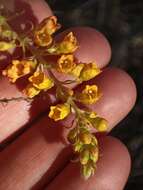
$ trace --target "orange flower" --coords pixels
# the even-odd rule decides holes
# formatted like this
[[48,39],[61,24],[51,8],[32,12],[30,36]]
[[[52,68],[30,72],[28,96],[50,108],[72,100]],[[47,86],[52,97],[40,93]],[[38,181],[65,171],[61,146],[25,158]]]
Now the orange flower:
[[56,30],[58,30],[60,26],[57,22],[57,18],[55,16],[51,16],[47,18],[42,21],[37,28],[34,33],[34,41],[36,45],[43,47],[49,46],[52,42],[53,38],[52,40],[52,34],[56,32]]
[[29,60],[23,60],[21,61],[17,60],[13,60],[12,63],[12,65],[9,65],[5,70],[4,69],[2,73],[4,76],[8,76],[11,82],[14,82],[12,83],[16,82],[17,79],[25,75],[29,74],[36,65],[36,62]]
[[62,42],[55,44],[50,48],[47,50],[49,53],[54,54],[69,54],[75,52],[76,49],[78,48],[77,41],[76,37],[73,35],[73,32],[69,32],[71,33],[68,33],[65,37]]
[[74,56],[71,54],[67,54],[69,55],[63,55],[58,59],[57,66],[58,71],[65,73],[70,73],[76,65],[74,61]]

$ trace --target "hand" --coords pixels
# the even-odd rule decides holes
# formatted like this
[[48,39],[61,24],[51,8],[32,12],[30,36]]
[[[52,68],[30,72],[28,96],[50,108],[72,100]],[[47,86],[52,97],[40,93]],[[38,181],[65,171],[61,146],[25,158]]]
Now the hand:
[[[97,170],[95,176],[86,181],[81,178],[78,165],[67,161],[69,161],[71,157],[71,150],[63,141],[62,137],[67,133],[67,129],[51,121],[47,115],[41,114],[48,109],[48,105],[56,101],[51,93],[51,99],[47,98],[42,102],[40,97],[38,98],[30,105],[26,102],[22,101],[18,102],[10,102],[4,107],[0,104],[0,136],[1,146],[5,146],[0,155],[0,190],[35,190],[39,189],[56,190],[121,190],[123,189],[128,177],[130,169],[130,156],[125,146],[118,140],[110,136],[105,136],[99,137],[100,149],[100,158],[97,166]],[[101,89],[104,95],[98,103],[91,108],[109,121],[109,131],[120,121],[125,117],[134,105],[136,98],[136,89],[133,81],[125,72],[119,69],[107,67],[97,78],[93,80]],[[69,30],[74,32],[78,39],[80,46],[79,50],[76,52],[76,56],[80,61],[87,62],[95,59],[100,68],[107,66],[111,56],[111,50],[109,45],[104,36],[95,30],[87,27],[77,27],[69,29]],[[27,22],[34,14],[40,22],[44,18],[51,15],[52,12],[46,3],[42,0],[15,0],[16,7],[26,8],[29,12],[27,12],[27,17],[23,17]],[[2,78],[0,86],[0,97],[13,97],[21,95],[21,91],[14,85],[9,84],[8,79]],[[0,2],[13,7],[13,1],[8,2],[2,1]],[[61,125],[70,126],[70,121],[67,120]],[[14,138],[9,138],[12,134]]]

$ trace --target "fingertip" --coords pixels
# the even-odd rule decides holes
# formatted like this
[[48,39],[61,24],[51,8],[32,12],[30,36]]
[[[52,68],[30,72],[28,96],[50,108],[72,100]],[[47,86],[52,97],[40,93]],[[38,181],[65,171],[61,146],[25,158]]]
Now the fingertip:
[[[126,146],[118,139],[112,136],[103,136],[105,137],[101,137],[99,141],[99,145],[101,150],[101,155],[103,151],[105,155],[107,153],[111,154],[110,150],[112,149],[112,153],[114,154],[115,152],[114,158],[117,157],[119,158],[117,160],[121,162],[125,165],[127,173],[126,172],[127,176],[128,177],[131,167],[131,159],[130,154]],[[110,157],[109,159],[112,161],[112,160]],[[112,162],[111,163],[112,165]],[[120,166],[120,163],[119,164]]]
[[118,139],[110,136],[106,136],[106,137],[101,138],[99,142],[101,154],[101,159],[100,157],[99,162],[97,165],[97,170],[95,176],[95,180],[97,177],[97,183],[96,181],[97,188],[98,190],[98,186],[102,189],[103,187],[103,190],[106,185],[107,189],[114,190],[122,190],[124,187],[128,178],[130,172],[131,166],[131,160],[129,152],[125,145]]
[[41,1],[37,0],[26,0],[24,1],[30,4],[33,11],[36,17],[37,19],[38,17],[39,22],[43,20],[45,18],[49,16],[53,15],[52,11],[48,4],[45,0],[39,0]]

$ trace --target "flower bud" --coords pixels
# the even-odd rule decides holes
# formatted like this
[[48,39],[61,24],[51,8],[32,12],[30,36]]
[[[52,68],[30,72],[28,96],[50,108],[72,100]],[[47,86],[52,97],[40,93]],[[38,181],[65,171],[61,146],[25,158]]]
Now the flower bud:
[[80,163],[83,165],[87,164],[90,158],[90,153],[88,149],[83,150],[80,154]]
[[90,164],[84,165],[83,164],[82,170],[82,174],[83,176],[86,180],[94,174],[95,170],[95,168],[91,165],[93,164],[88,163]]
[[80,141],[84,144],[90,144],[92,140],[92,137],[90,133],[88,132],[81,132],[79,135],[79,137]]
[[97,117],[91,121],[93,125],[93,127],[97,129],[97,131],[101,132],[105,132],[106,131],[108,127],[108,123],[107,120],[106,120],[103,118]]
[[77,128],[75,128],[71,130],[70,131],[68,134],[68,141],[73,144],[74,143],[75,143],[77,135]]
[[96,147],[91,147],[90,150],[90,158],[95,164],[98,160],[99,156],[99,152],[97,147],[95,146]]

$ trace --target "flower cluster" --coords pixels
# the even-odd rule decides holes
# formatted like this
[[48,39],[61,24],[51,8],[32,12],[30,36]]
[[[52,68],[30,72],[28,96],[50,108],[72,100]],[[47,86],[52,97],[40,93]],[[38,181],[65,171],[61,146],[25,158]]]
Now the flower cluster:
[[[24,56],[10,61],[12,62],[3,70],[2,74],[8,77],[9,81],[13,83],[17,82],[20,78],[24,78],[28,83],[23,92],[28,99],[32,99],[42,92],[48,93],[48,90],[54,87],[56,88],[56,96],[59,102],[58,104],[50,107],[49,117],[55,121],[63,120],[72,113],[75,117],[73,123],[69,132],[68,136],[68,140],[71,144],[74,152],[78,155],[79,161],[81,165],[81,170],[83,175],[86,179],[94,174],[99,156],[99,151],[98,142],[95,136],[91,132],[92,127],[96,132],[103,132],[107,130],[107,121],[103,118],[99,117],[97,113],[84,110],[78,107],[77,102],[81,104],[94,104],[100,99],[102,94],[96,84],[89,85],[85,85],[81,91],[76,91],[67,86],[75,81],[78,85],[85,81],[92,79],[102,72],[97,66],[96,62],[84,63],[77,60],[74,54],[78,47],[78,42],[73,32],[69,32],[61,41],[56,41],[54,38],[54,33],[60,28],[60,24],[57,22],[57,18],[53,16],[46,18],[40,23],[28,34],[24,37],[12,30],[11,26],[8,23],[8,19],[1,15],[0,18],[0,52],[4,52],[17,47],[21,48]],[[62,74],[72,75],[73,80],[63,81],[59,81],[53,73],[53,69]]]

